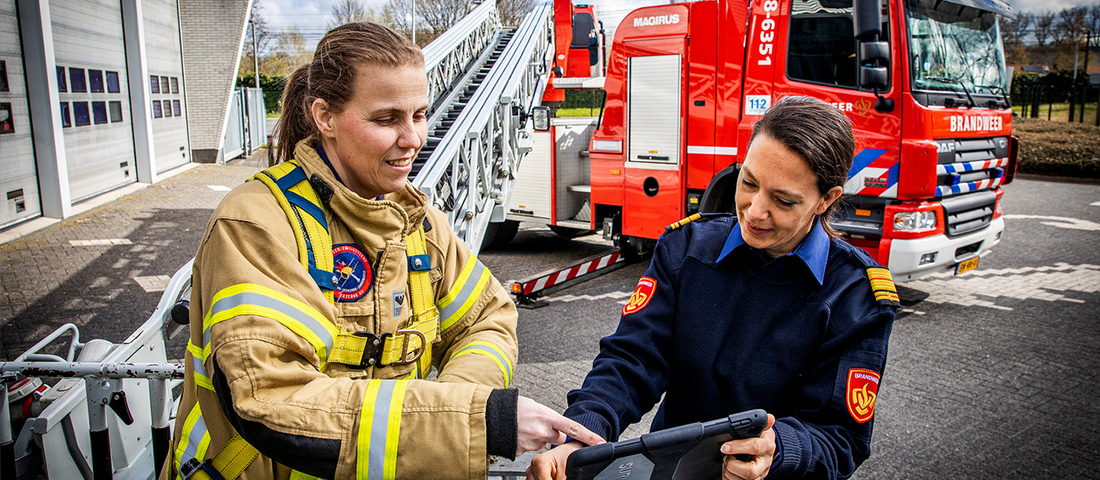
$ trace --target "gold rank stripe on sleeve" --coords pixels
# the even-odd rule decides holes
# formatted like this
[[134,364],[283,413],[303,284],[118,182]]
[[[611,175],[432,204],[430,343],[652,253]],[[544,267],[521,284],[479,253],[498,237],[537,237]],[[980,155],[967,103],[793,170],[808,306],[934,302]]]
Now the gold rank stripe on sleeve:
[[397,449],[399,440],[404,396],[408,381],[402,380],[371,380],[364,395],[360,417],[357,445],[356,470],[356,478],[360,480],[393,480],[396,476]]
[[507,356],[499,347],[491,343],[483,341],[475,341],[463,347],[454,353],[448,361],[463,355],[470,354],[481,355],[489,358],[497,365],[505,379],[505,388],[508,388],[512,379],[513,371],[512,365]]
[[466,314],[476,302],[489,282],[491,275],[486,267],[475,256],[470,256],[457,279],[447,295],[440,300],[437,304],[442,320],[441,329],[446,330]]
[[889,306],[900,307],[900,300],[890,273],[888,269],[877,267],[867,269],[868,277],[874,294],[876,299],[880,304]]
[[696,213],[692,215],[682,219],[669,225],[664,228],[666,232],[674,230],[679,228],[687,224],[702,218],[702,213]]

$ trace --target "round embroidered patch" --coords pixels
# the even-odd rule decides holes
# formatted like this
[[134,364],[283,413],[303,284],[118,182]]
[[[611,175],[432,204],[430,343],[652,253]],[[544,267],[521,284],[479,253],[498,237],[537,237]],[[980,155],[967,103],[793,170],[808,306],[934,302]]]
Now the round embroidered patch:
[[623,315],[631,314],[641,310],[648,304],[656,287],[656,280],[648,277],[641,277],[635,290],[627,303],[622,310]]
[[849,370],[848,375],[846,394],[846,401],[849,412],[855,421],[859,423],[864,423],[870,420],[873,416],[881,374],[867,369],[854,368]]
[[357,300],[364,296],[370,289],[373,283],[373,273],[367,258],[357,246],[352,244],[340,244],[333,247],[335,282],[334,298],[338,301],[348,302]]

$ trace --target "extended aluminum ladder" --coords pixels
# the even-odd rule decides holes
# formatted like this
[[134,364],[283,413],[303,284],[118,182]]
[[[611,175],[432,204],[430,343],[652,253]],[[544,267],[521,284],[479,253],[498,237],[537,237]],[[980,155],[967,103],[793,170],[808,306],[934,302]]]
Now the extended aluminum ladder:
[[479,251],[485,230],[491,220],[502,221],[520,159],[531,150],[530,130],[524,123],[526,116],[542,97],[553,55],[554,24],[552,3],[547,2],[534,8],[515,29],[500,28],[494,2],[485,2],[424,49],[432,109],[429,118],[429,139],[413,165],[412,183],[427,195],[435,206],[446,213],[453,229],[475,254]]

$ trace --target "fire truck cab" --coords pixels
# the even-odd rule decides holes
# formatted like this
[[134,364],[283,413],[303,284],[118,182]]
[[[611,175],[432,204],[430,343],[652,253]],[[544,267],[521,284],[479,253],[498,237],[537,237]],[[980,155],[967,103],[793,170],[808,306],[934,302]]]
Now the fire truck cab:
[[[902,281],[938,271],[969,269],[1000,240],[1004,227],[999,204],[1003,185],[1013,178],[1016,151],[1007,92],[1008,80],[996,15],[1014,15],[1001,0],[706,0],[640,8],[627,15],[616,30],[603,85],[606,97],[601,117],[587,124],[575,119],[557,119],[548,139],[552,204],[570,206],[546,214],[551,224],[602,230],[624,249],[639,251],[650,248],[667,225],[696,212],[731,211],[738,167],[746,151],[753,123],[778,99],[790,95],[814,96],[845,112],[853,124],[858,144],[835,225],[851,243],[864,249]],[[512,218],[523,217],[525,209],[512,206]],[[539,162],[537,154],[524,161]],[[592,140],[583,142],[588,129]]]

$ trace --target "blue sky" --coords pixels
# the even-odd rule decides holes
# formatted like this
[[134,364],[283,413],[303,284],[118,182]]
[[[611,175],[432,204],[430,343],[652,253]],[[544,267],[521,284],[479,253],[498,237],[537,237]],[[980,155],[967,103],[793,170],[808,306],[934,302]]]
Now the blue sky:
[[[334,0],[259,0],[263,8],[262,14],[272,28],[278,30],[298,28],[312,44],[319,40],[331,18],[331,6]],[[597,5],[597,14],[603,21],[610,34],[621,18],[634,9],[641,6],[667,3],[662,1],[646,0],[587,0],[588,4]],[[1099,0],[1006,0],[1018,11],[1033,12],[1045,10],[1060,10],[1072,6],[1096,4]],[[387,0],[364,0],[364,5],[380,10]],[[578,4],[586,0],[573,0]]]

